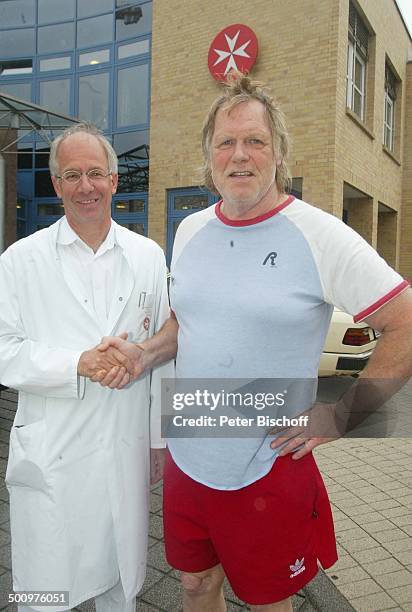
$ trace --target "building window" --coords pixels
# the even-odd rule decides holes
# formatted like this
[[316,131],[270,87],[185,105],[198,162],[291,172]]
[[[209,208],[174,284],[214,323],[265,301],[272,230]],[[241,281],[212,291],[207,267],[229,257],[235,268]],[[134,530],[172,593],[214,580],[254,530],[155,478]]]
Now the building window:
[[71,56],[65,56],[61,57],[42,59],[39,62],[39,70],[42,72],[52,71],[67,70],[71,68]]
[[18,60],[0,61],[0,76],[14,76],[22,74],[30,74],[33,72],[32,59],[21,59],[23,60]]
[[0,27],[8,27],[33,25],[35,21],[35,14],[36,8],[35,3],[31,0],[4,0],[0,2]]
[[136,1],[124,0],[116,0],[116,31],[116,40],[121,41],[131,37],[135,37],[150,33],[152,21],[152,3],[150,2],[138,5]]
[[22,82],[18,83],[14,82],[10,82],[8,83],[2,82],[0,86],[1,91],[6,94],[25,101],[31,101],[31,82]]
[[386,63],[385,72],[384,106],[383,138],[383,145],[390,151],[394,152],[395,116],[395,107],[397,84],[396,78],[393,72]]
[[166,254],[167,264],[170,265],[174,240],[177,229],[183,219],[193,213],[201,210],[207,208],[219,200],[219,197],[213,194],[203,187],[187,187],[185,188],[171,189],[167,190],[168,219],[167,234],[167,250]]
[[363,122],[365,114],[366,74],[366,70],[368,55],[368,46],[369,32],[361,18],[352,3],[349,4],[349,22],[347,64],[347,105]]
[[70,79],[56,79],[48,81],[40,81],[39,86],[39,101],[40,105],[46,107],[51,111],[68,116],[70,113],[70,86],[71,82]]
[[103,72],[96,72],[79,77],[79,89],[78,116],[83,120],[91,121],[101,129],[107,129],[109,120],[109,73]]
[[147,235],[147,194],[137,194],[125,197],[120,194],[113,197],[112,216],[116,222],[132,231],[143,235]]
[[50,0],[38,0],[38,23],[41,24],[73,20],[75,17],[75,0],[66,0],[62,1]]
[[38,54],[69,51],[74,48],[75,36],[75,32],[74,23],[68,21],[68,23],[39,27],[38,30]]
[[149,64],[141,64],[119,69],[118,74],[117,97],[117,127],[120,128],[135,125],[146,125],[149,119],[148,115],[149,107]]
[[2,59],[24,57],[31,57],[34,55],[35,47],[35,30],[31,28],[22,28],[17,30],[8,30],[0,31],[0,56]]

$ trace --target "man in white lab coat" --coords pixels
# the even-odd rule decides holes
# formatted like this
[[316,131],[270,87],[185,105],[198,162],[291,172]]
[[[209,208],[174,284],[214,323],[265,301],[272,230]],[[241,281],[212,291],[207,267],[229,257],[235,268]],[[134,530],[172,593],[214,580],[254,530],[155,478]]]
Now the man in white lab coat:
[[[154,242],[117,225],[111,218],[111,202],[118,180],[116,155],[108,141],[91,125],[79,124],[59,136],[51,147],[50,164],[53,185],[64,206],[66,215],[53,225],[15,243],[0,257],[0,382],[19,391],[18,408],[10,439],[10,451],[6,479],[10,497],[13,576],[13,590],[69,592],[69,602],[62,605],[62,598],[48,610],[67,610],[94,596],[98,612],[131,612],[145,576],[150,462],[160,477],[163,448],[160,433],[160,377],[170,375],[170,364],[156,369],[120,390],[133,376],[132,364],[115,349],[97,350],[101,336],[128,333],[128,339],[138,344],[158,330],[169,314],[163,251]],[[101,369],[110,369],[115,379],[106,389],[89,379]],[[32,610],[43,609],[32,603]]]

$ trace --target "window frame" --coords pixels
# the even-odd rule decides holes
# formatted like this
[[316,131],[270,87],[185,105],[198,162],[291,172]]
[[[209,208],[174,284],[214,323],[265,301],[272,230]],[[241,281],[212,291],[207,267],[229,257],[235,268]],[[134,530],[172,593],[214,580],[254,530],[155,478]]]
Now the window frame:
[[[348,41],[347,70],[347,96],[346,101],[347,107],[359,117],[361,121],[365,121],[365,109],[366,87],[366,76],[367,62],[359,50],[355,40],[350,37]],[[356,61],[358,61],[361,66],[362,71],[361,76],[361,89],[356,85],[355,78],[355,71]],[[355,109],[355,91],[359,94],[361,102],[361,114],[359,115]]]
[[170,268],[174,239],[174,223],[178,221],[180,222],[186,217],[201,210],[205,210],[204,208],[192,209],[187,211],[175,208],[175,198],[180,196],[203,195],[207,196],[208,200],[208,208],[213,205],[221,199],[220,196],[214,194],[205,187],[195,186],[190,186],[192,187],[172,188],[166,190],[167,198],[167,234],[166,257],[167,264]]
[[396,127],[397,129],[396,115],[398,110],[396,102],[398,96],[399,80],[387,59],[385,63],[384,101],[383,114],[383,145],[386,150],[393,154],[395,153],[396,137]]

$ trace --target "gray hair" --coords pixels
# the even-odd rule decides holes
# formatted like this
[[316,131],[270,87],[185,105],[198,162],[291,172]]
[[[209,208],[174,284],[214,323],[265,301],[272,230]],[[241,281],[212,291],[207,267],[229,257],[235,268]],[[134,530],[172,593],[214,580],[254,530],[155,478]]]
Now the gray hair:
[[202,169],[204,185],[214,193],[218,193],[212,177],[211,160],[211,142],[213,137],[217,112],[224,106],[229,112],[240,103],[257,100],[263,104],[272,135],[272,142],[275,158],[279,164],[276,171],[276,184],[281,194],[290,188],[291,180],[289,171],[286,162],[287,155],[289,151],[289,138],[283,113],[274,99],[262,85],[244,74],[231,72],[224,86],[224,91],[213,103],[205,120],[202,133],[202,146],[204,158],[204,165]]
[[59,176],[58,153],[58,149],[63,141],[74,134],[81,133],[89,134],[97,138],[104,148],[107,156],[108,166],[109,173],[118,174],[118,161],[116,153],[111,144],[99,129],[94,124],[87,122],[82,122],[65,129],[62,134],[56,137],[52,143],[50,149],[49,163],[50,173],[53,176]]

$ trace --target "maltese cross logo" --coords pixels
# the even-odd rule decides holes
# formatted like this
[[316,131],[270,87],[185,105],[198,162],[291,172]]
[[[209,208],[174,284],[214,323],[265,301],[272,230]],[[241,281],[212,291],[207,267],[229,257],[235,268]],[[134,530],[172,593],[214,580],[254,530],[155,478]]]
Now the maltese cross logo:
[[249,73],[257,58],[258,46],[257,39],[253,31],[245,25],[239,24],[234,24],[221,31],[214,39],[209,49],[208,62],[209,69],[213,77],[217,80],[225,80],[231,70],[244,73]]

